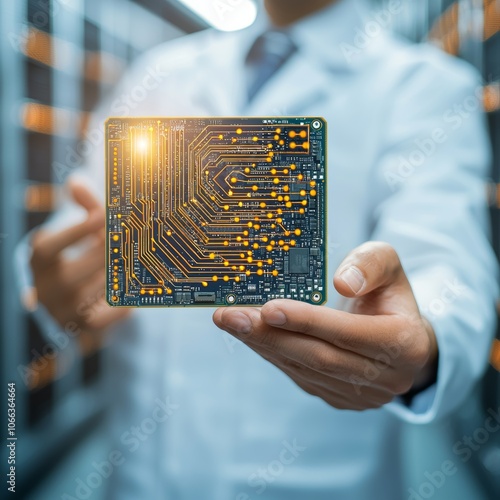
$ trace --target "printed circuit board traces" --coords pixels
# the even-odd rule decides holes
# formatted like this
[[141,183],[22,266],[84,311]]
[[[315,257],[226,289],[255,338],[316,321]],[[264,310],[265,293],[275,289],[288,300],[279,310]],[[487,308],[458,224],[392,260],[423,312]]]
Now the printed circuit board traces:
[[275,298],[289,298],[320,305],[326,301],[326,122],[321,118],[149,118],[109,118],[106,123],[107,233],[107,299],[112,306],[188,306],[259,305]]

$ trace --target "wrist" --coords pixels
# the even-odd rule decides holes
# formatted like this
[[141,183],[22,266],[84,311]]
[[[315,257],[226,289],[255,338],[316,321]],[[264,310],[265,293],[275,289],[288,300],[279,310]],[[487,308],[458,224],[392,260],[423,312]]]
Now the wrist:
[[422,391],[434,384],[437,379],[439,352],[437,341],[432,324],[424,317],[422,317],[424,327],[429,339],[429,355],[427,361],[415,378],[414,384],[413,385],[409,392],[417,393]]

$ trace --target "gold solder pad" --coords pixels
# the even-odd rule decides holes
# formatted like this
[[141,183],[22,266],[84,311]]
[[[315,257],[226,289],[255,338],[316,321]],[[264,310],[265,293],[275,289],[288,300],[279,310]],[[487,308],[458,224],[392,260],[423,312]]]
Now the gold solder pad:
[[321,118],[288,117],[274,118],[167,118],[145,117],[141,118],[109,118],[106,123],[107,239],[107,300],[112,306],[194,306],[259,305],[276,298],[288,298],[320,305],[326,301],[326,122]]

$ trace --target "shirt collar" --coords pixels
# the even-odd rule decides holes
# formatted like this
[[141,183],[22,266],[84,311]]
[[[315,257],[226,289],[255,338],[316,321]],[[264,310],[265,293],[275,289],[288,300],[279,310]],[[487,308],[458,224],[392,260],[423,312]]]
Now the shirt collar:
[[[363,20],[368,16],[369,8],[364,0],[340,0],[327,7],[304,18],[285,29],[290,35],[298,48],[299,52],[310,59],[317,59],[323,66],[327,65],[332,68],[352,68],[343,51],[343,44],[353,45],[357,32],[363,28]],[[255,22],[248,28],[243,31],[241,51],[244,60],[256,39],[268,30],[275,29],[269,19],[261,2],[259,2],[259,12]]]

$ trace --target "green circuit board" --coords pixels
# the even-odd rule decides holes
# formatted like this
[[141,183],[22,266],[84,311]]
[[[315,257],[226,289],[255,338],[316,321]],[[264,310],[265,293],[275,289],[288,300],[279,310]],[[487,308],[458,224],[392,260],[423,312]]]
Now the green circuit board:
[[111,306],[197,306],[260,305],[274,298],[287,298],[322,305],[326,300],[326,123],[323,118],[289,117],[218,118],[214,117],[186,118],[143,117],[139,118],[109,118],[105,125],[106,140],[107,272],[107,300]]

